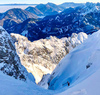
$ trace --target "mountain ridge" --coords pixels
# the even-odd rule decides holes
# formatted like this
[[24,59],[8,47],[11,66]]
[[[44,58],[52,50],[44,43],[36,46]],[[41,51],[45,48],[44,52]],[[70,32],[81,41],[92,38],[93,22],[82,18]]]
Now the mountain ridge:
[[1,13],[0,16],[0,25],[4,27],[4,28],[7,27],[5,28],[10,27],[12,27],[10,26],[15,25],[19,23],[20,23],[29,18],[33,18],[37,19],[37,16],[27,11],[23,10],[19,8],[15,8],[11,9],[5,12],[6,13]]
[[[99,21],[100,11],[99,13],[100,6],[96,4],[92,3],[87,3],[83,6],[81,6],[73,8],[68,8],[64,10],[64,11],[60,13],[55,15],[49,16],[44,17],[44,18],[37,21],[34,22],[36,23],[32,23],[30,27],[26,24],[25,23],[26,28],[20,28],[23,24],[18,25],[19,32],[20,34],[23,33],[24,29],[25,30],[29,31],[27,32],[27,36],[30,41],[34,41],[39,39],[49,37],[50,35],[55,36],[59,38],[66,37],[70,37],[72,33],[75,33],[84,32],[88,34],[93,34],[91,33],[95,32],[100,29],[100,23],[99,25],[100,19]],[[5,29],[10,33],[14,32],[16,31],[17,34],[16,28],[16,26],[13,26],[13,28],[15,31],[12,31],[9,27]]]

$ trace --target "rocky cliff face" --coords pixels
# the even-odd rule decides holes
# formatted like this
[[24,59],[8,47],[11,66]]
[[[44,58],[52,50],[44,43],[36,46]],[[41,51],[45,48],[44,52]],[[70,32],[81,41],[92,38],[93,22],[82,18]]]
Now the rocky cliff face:
[[59,38],[53,37],[51,36],[45,39],[41,39],[37,41],[32,42],[28,41],[29,40],[25,37],[18,34],[13,34],[12,32],[11,36],[14,42],[16,47],[17,53],[19,56],[22,64],[26,67],[29,72],[33,73],[33,74],[35,77],[37,84],[40,81],[43,75],[44,74],[51,73],[56,66],[63,57],[68,53],[69,53],[69,51],[80,44],[86,39],[87,39],[88,36],[84,33],[74,34],[76,33],[72,34],[72,36],[68,38],[57,39]]
[[6,74],[10,76],[12,76],[16,79],[20,79],[21,80],[26,81],[28,76],[28,73],[25,68],[21,65],[20,60],[16,52],[15,46],[13,42],[11,37],[10,36],[5,30],[5,28],[4,30],[1,26],[0,28],[0,71],[1,71]]

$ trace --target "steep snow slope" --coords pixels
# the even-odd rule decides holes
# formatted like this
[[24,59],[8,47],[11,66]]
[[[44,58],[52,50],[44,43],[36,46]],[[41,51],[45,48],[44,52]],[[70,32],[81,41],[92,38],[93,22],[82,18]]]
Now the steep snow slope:
[[41,79],[43,75],[44,74],[51,73],[56,66],[63,57],[68,53],[69,53],[70,50],[74,48],[80,44],[85,40],[88,38],[87,34],[80,32],[82,33],[77,34],[73,33],[71,37],[67,38],[57,39],[59,38],[53,37],[52,36],[47,38],[48,39],[43,39],[36,41],[32,42],[28,41],[29,40],[25,37],[18,34],[13,34],[12,32],[11,36],[15,43],[16,48],[17,52],[20,57],[21,63],[26,67],[29,72],[33,73],[34,77],[35,75],[36,82],[39,82]]
[[70,88],[64,92],[57,94],[55,95],[100,95],[100,69],[98,70],[93,74],[85,80],[71,88]]
[[88,40],[87,40],[82,44],[74,49],[67,55],[61,60],[56,68],[52,73],[49,80],[48,85],[49,83],[49,89],[58,90],[60,90],[62,87],[63,89],[64,90],[74,86],[78,83],[85,79],[95,72],[100,68],[100,63],[99,65],[100,60],[99,55],[100,57],[100,31],[97,32],[93,34],[94,35],[89,36]]

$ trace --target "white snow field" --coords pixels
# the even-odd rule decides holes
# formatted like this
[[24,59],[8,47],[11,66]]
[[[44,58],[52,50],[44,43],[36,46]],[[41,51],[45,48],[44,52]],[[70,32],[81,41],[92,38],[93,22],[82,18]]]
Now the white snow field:
[[[68,91],[73,93],[69,94],[67,93],[67,95],[85,95],[87,92],[87,95],[100,95],[100,90],[99,92],[98,87],[100,84],[98,84],[99,82],[99,72],[100,71],[96,72],[100,67],[100,31],[99,31],[89,36],[89,37],[86,41],[82,42],[84,43],[78,46],[74,49],[60,61],[60,62],[52,73],[49,79],[49,89],[55,90],[62,91],[66,90],[66,92]],[[93,92],[92,91],[93,88],[95,92],[92,93],[95,93],[98,92],[98,94],[89,94]],[[77,91],[75,92],[74,92],[74,88]],[[79,84],[78,83],[82,82],[83,83]],[[84,79],[89,78],[87,80]],[[59,95],[63,95],[65,94],[61,94]],[[91,85],[89,85],[90,82]],[[79,86],[76,86],[78,84]],[[84,81],[82,80],[86,80]],[[84,82],[86,81],[86,83]],[[73,88],[71,88],[72,86]],[[94,73],[96,74],[93,74]],[[93,76],[90,76],[91,75]],[[88,86],[87,84],[88,83]],[[82,93],[84,94],[81,94]]]
[[67,90],[61,93],[55,95],[100,95],[100,69],[98,70],[96,71],[98,72],[96,72],[89,77],[85,80],[71,88],[70,88]]
[[40,87],[33,82],[29,80],[26,82],[24,82],[20,80],[14,79],[14,78],[7,75],[6,75],[0,71],[0,95],[53,95],[53,92],[55,91],[52,91],[46,90]]

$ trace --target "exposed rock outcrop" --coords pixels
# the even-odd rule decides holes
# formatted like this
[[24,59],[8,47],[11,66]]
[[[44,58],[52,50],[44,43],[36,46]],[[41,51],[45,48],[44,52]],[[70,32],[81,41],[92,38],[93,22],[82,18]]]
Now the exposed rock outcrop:
[[28,74],[27,70],[22,66],[20,62],[20,58],[18,56],[16,52],[15,46],[13,42],[11,37],[10,36],[5,30],[6,29],[3,29],[0,25],[0,71],[1,71],[6,74],[10,76],[12,76],[16,79],[19,79],[25,81],[27,80]]
[[43,75],[44,74],[51,73],[62,58],[68,53],[69,53],[69,51],[80,44],[86,39],[87,39],[87,35],[84,33],[74,34],[76,33],[72,34],[72,36],[68,38],[57,39],[59,38],[53,37],[51,36],[45,39],[41,39],[37,41],[32,42],[28,41],[29,40],[25,37],[18,34],[13,34],[12,32],[11,36],[12,38],[15,43],[16,49],[19,56],[22,64],[26,67],[29,72],[33,73],[33,74],[35,78],[37,83],[40,81]]

